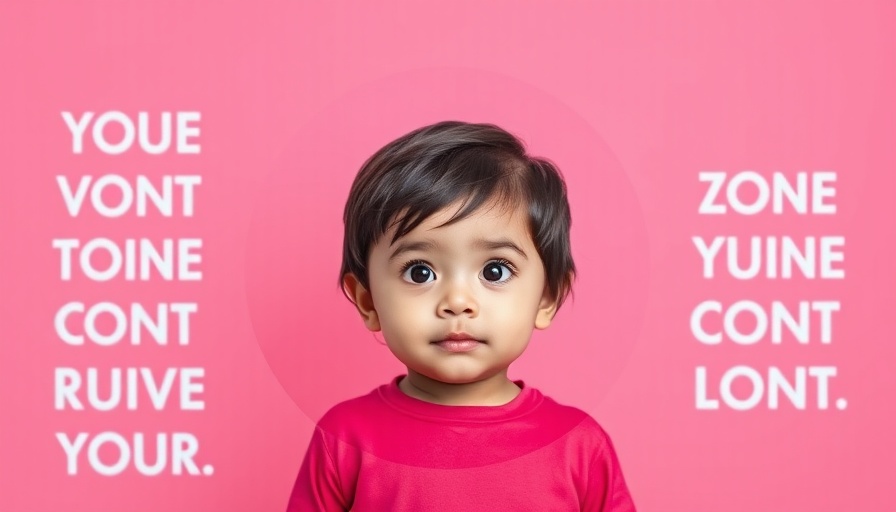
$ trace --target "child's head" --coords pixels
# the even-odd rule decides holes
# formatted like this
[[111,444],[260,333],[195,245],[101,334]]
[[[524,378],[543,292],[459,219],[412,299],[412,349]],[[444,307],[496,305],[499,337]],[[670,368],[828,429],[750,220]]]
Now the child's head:
[[354,181],[344,212],[345,230],[341,282],[349,298],[356,304],[370,330],[382,330],[388,345],[411,368],[401,348],[402,339],[419,330],[426,343],[441,343],[453,353],[466,351],[462,337],[486,336],[482,322],[507,323],[501,334],[487,334],[498,339],[506,331],[521,339],[523,349],[534,327],[545,328],[570,291],[575,271],[569,242],[570,216],[565,185],[557,169],[547,160],[528,156],[520,140],[494,125],[444,122],[417,129],[386,145],[366,161]]
[[521,141],[498,126],[447,121],[417,129],[386,145],[365,162],[354,181],[344,212],[345,231],[340,284],[348,273],[354,274],[365,287],[369,287],[367,263],[371,246],[394,226],[393,243],[438,211],[458,202],[465,203],[451,222],[460,220],[490,202],[505,207],[526,206],[531,237],[544,264],[545,274],[550,291],[558,303],[562,303],[570,291],[575,270],[569,242],[570,216],[565,185],[557,168],[546,159],[528,156]]

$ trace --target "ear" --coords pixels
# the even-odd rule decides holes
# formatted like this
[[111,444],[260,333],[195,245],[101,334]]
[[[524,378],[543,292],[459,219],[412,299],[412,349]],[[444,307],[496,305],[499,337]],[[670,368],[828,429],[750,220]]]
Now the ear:
[[535,328],[542,330],[549,327],[559,307],[559,302],[550,292],[549,288],[546,284],[543,293],[535,319]]
[[366,327],[371,331],[380,331],[381,329],[377,313],[373,303],[372,294],[360,282],[354,274],[349,273],[343,279],[343,289],[347,295],[354,304],[361,316]]

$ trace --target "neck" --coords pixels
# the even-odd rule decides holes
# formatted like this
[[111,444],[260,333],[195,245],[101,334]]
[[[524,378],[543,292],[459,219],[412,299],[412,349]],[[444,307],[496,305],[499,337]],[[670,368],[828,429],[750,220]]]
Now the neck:
[[404,394],[423,401],[443,405],[460,406],[464,405],[483,406],[495,406],[504,405],[513,400],[520,392],[520,388],[508,378],[506,369],[493,376],[473,382],[456,384],[438,381],[408,369],[408,375],[399,382],[399,388]]

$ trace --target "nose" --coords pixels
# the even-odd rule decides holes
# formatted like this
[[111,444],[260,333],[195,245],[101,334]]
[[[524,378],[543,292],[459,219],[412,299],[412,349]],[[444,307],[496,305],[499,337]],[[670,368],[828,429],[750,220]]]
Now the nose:
[[443,318],[464,315],[474,318],[478,315],[479,307],[477,300],[469,285],[465,283],[455,282],[453,283],[446,283],[446,287],[438,306],[438,315]]

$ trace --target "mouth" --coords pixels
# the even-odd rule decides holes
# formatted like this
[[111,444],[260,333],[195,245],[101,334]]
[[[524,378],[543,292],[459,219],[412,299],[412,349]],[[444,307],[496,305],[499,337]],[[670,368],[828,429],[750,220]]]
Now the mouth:
[[466,333],[451,333],[441,340],[430,342],[448,352],[457,353],[470,352],[486,342],[475,338],[473,336]]

